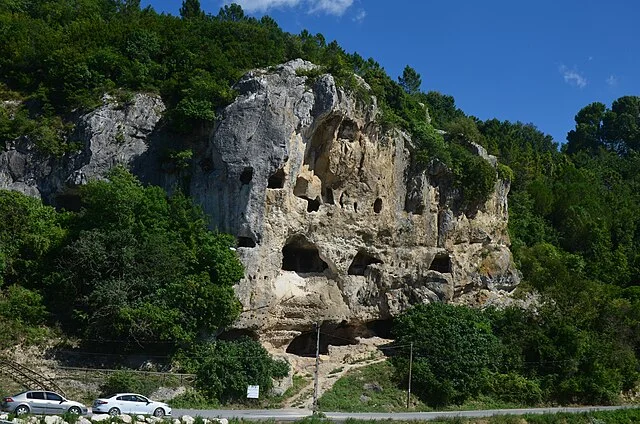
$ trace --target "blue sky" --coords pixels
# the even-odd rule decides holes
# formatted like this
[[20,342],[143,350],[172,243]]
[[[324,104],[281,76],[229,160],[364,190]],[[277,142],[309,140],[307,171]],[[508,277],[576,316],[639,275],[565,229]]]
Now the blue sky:
[[[640,95],[640,51],[636,45],[640,40],[640,2],[633,0],[610,0],[606,2],[587,0],[540,0],[536,1],[492,0],[451,0],[447,1],[417,0],[239,0],[246,13],[258,17],[268,13],[286,32],[298,33],[305,28],[312,33],[322,33],[328,42],[335,39],[347,52],[357,52],[365,58],[372,57],[382,65],[390,76],[396,78],[407,63],[422,75],[422,91],[436,90],[455,97],[456,103],[462,110],[481,119],[497,118],[503,120],[530,122],[559,142],[564,142],[568,131],[574,127],[573,118],[579,109],[594,101],[608,104],[622,95]],[[177,14],[181,0],[143,0],[143,5],[151,4],[156,11]],[[219,0],[199,0],[206,13],[216,14],[224,2]]]

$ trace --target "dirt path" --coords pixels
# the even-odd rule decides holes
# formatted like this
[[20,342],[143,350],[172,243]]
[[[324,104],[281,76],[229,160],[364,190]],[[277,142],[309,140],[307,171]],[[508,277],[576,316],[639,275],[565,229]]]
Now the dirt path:
[[[329,355],[320,355],[320,360],[318,380],[318,397],[331,388],[337,380],[352,370],[383,361],[386,359],[377,346],[391,342],[389,340],[378,338],[362,339],[358,345],[336,346],[329,346]],[[298,373],[308,378],[309,382],[298,394],[289,399],[284,403],[283,408],[302,408],[311,409],[313,405],[315,358],[296,357],[291,359],[293,369]]]

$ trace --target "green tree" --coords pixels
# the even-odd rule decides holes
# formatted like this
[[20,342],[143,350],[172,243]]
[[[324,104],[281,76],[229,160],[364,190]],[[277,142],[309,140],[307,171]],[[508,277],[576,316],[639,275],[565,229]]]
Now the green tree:
[[223,401],[237,400],[245,398],[248,385],[259,385],[261,393],[268,393],[273,384],[272,379],[285,377],[289,371],[288,363],[278,360],[274,360],[260,343],[247,338],[234,341],[215,341],[202,346],[197,351],[197,356],[203,359],[197,366],[196,375],[196,386],[211,399],[215,399]]
[[602,123],[606,109],[605,105],[599,102],[595,102],[580,110],[575,117],[576,128],[568,132],[566,150],[570,154],[580,151],[595,153],[599,148],[603,146]]
[[398,81],[403,90],[408,94],[415,94],[419,92],[422,82],[420,74],[414,69],[408,65],[404,68],[402,76],[398,77]]
[[401,354],[393,359],[399,376],[407,376],[408,369],[409,344],[413,343],[414,348],[413,377],[412,387],[415,393],[428,403],[434,405],[444,405],[463,402],[468,398],[479,393],[485,385],[487,372],[495,370],[499,360],[500,342],[492,333],[490,322],[478,311],[465,307],[448,305],[439,302],[414,306],[395,320],[393,331],[396,337],[396,344],[403,346]]
[[[156,340],[179,342],[192,342],[202,335],[211,334],[231,323],[241,311],[232,287],[244,274],[243,268],[232,250],[236,240],[229,236],[210,232],[201,211],[179,192],[170,198],[158,187],[145,187],[123,168],[114,168],[108,176],[110,180],[90,182],[82,191],[81,196],[85,209],[76,217],[72,241],[59,252],[57,261],[60,271],[50,274],[46,279],[50,305],[67,325],[74,326],[93,336],[97,334],[105,338],[143,341]],[[74,299],[70,309],[69,299]]]
[[189,19],[203,17],[205,13],[201,10],[200,1],[198,0],[183,0],[182,5],[179,10],[180,16],[185,19]]

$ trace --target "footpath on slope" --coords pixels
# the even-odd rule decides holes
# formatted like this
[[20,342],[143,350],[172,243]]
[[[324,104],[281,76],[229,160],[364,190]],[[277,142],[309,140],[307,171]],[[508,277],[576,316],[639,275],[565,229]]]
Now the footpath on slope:
[[[384,361],[386,358],[378,346],[390,343],[391,340],[376,337],[359,339],[358,345],[329,346],[329,354],[320,356],[318,379],[318,399],[324,393],[332,388],[336,381],[352,370]],[[295,395],[284,402],[282,408],[289,408],[312,409],[313,405],[314,387],[315,357],[303,357],[290,355],[286,358],[290,361],[293,371],[308,378],[308,383]]]

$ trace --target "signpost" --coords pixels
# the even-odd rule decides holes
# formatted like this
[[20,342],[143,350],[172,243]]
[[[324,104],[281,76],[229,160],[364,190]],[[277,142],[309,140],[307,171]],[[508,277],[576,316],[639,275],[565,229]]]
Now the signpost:
[[247,388],[247,398],[250,399],[258,399],[259,397],[259,386],[257,385],[249,385]]

